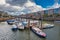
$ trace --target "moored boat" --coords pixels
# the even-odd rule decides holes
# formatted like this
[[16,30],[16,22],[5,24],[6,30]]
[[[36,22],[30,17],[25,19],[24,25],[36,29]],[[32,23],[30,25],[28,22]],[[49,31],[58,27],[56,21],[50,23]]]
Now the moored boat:
[[18,23],[17,27],[18,27],[19,30],[23,30],[24,29],[24,25],[22,23]]
[[14,20],[7,20],[7,22],[10,26],[11,25],[14,23]]
[[30,27],[31,31],[37,35],[38,36],[44,38],[46,38],[46,35],[43,31],[36,27]]
[[53,28],[54,26],[54,24],[49,24],[45,23],[42,28],[45,29],[49,28]]
[[12,26],[12,30],[15,31],[19,30],[18,29],[18,28],[14,23]]

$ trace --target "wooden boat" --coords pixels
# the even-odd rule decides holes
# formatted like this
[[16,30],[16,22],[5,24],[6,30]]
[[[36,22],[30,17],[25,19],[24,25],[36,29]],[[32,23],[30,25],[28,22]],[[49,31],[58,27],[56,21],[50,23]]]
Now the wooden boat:
[[46,38],[46,35],[43,31],[36,27],[30,27],[31,31],[37,35],[38,36],[44,38]]

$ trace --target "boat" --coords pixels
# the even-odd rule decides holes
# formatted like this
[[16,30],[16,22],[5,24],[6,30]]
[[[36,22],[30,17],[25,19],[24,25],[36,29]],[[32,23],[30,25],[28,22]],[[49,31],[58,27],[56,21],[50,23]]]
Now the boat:
[[14,20],[7,20],[7,22],[10,26],[11,25],[14,23]]
[[23,30],[24,29],[24,25],[22,23],[18,23],[17,27],[18,27],[19,30]]
[[[47,29],[55,27],[54,26],[54,24],[50,24],[46,23],[42,25],[42,29]],[[36,26],[39,28],[41,28],[41,26]]]
[[27,25],[28,22],[22,21],[22,23],[23,25]]
[[18,29],[17,25],[13,24],[12,26],[12,30],[15,31],[19,30]]
[[47,23],[43,24],[43,28],[42,26],[43,29],[52,28],[54,27],[54,24],[50,24]]
[[38,36],[44,38],[46,38],[46,35],[43,31],[36,27],[30,27],[30,30]]
[[24,22],[20,22],[24,25],[24,28],[28,28],[26,27],[28,23],[29,22],[22,21]]

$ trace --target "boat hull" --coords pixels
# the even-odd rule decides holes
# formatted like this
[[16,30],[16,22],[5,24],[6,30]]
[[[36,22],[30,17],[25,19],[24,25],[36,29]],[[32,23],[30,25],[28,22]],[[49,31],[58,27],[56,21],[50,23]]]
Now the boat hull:
[[49,26],[51,27],[46,26],[48,27],[43,27],[43,29],[49,29],[55,27],[53,26]]
[[24,27],[20,28],[22,27],[18,28],[18,30],[24,30],[25,28]]
[[10,25],[13,25],[13,23],[6,22]]
[[7,20],[7,22],[9,25],[13,25],[14,21],[15,20]]
[[54,24],[44,24],[42,28],[45,29],[53,28],[54,26]]
[[17,31],[19,29],[17,28],[12,28],[12,31]]

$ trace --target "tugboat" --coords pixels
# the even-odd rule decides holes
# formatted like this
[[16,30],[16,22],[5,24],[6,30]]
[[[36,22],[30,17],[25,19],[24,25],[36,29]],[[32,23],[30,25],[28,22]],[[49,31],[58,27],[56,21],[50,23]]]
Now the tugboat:
[[43,31],[36,27],[30,27],[30,30],[38,36],[44,38],[46,38],[46,35]]

